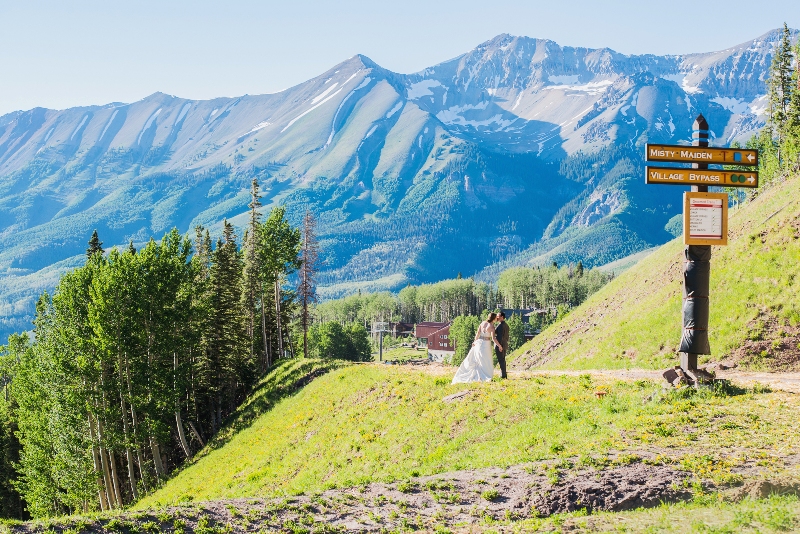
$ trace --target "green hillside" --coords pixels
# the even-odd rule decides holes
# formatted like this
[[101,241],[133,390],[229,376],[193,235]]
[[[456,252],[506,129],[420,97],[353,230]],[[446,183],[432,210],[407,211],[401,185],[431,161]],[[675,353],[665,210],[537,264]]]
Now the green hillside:
[[[601,467],[639,460],[639,456],[615,456],[621,451],[661,451],[660,462],[684,462],[684,468],[693,469],[695,454],[685,448],[686,436],[669,429],[685,420],[687,410],[694,410],[692,444],[708,451],[747,451],[718,464],[710,455],[700,462],[707,468],[703,475],[730,481],[732,467],[757,454],[768,454],[784,445],[797,430],[793,413],[799,401],[783,394],[765,392],[689,395],[682,391],[662,397],[660,386],[646,381],[619,381],[598,377],[528,376],[505,382],[450,385],[450,369],[444,374],[380,364],[333,364],[317,360],[296,360],[280,364],[265,380],[232,422],[194,461],[157,491],[136,504],[141,509],[191,502],[246,497],[311,494],[334,488],[360,487],[371,482],[405,481],[412,477],[488,467],[505,467],[554,458],[563,458],[562,469],[577,465]],[[768,434],[757,432],[741,433],[755,415],[767,423]],[[467,390],[465,398],[445,403],[444,397]],[[596,397],[595,391],[608,392],[603,398]]]
[[[714,247],[712,251],[710,337],[713,361],[730,357],[750,367],[782,370],[795,369],[800,359],[800,184],[800,177],[795,177],[762,192],[756,199],[730,212],[730,239],[727,247]],[[570,314],[519,349],[514,358],[515,368],[536,367],[578,369],[605,368],[662,368],[676,363],[676,351],[681,332],[683,245],[680,238],[661,247],[607,285]]]

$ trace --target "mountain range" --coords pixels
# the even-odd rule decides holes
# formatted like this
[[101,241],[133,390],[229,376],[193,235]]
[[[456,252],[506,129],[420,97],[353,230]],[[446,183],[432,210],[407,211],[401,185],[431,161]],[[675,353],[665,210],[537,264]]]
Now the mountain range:
[[396,290],[407,285],[462,275],[490,279],[505,266],[582,261],[587,266],[603,264],[671,240],[670,225],[680,211],[680,188],[644,186],[642,153],[644,142],[684,143],[690,140],[692,122],[701,111],[709,122],[714,145],[746,140],[764,124],[765,86],[778,29],[755,39],[719,52],[678,55],[623,55],[612,50],[561,46],[552,41],[501,34],[458,57],[413,74],[397,74],[358,54],[310,80],[278,93],[198,101],[157,93],[138,101],[58,110],[36,108],[0,116],[0,340],[13,331],[28,329],[39,293],[53,288],[61,274],[83,262],[87,240],[95,227],[106,246],[140,243],[176,227],[184,233],[201,224],[216,232],[225,217],[241,228],[245,222],[251,179],[260,180],[265,208],[281,204],[296,225],[308,208],[318,217],[325,266],[319,276],[321,297],[331,298],[359,291]]

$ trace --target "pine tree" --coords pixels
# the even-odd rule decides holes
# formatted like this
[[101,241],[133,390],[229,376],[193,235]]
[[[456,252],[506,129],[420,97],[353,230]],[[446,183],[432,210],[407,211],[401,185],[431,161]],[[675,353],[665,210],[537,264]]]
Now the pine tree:
[[789,165],[793,167],[797,166],[800,161],[800,39],[798,39],[794,48],[794,67],[792,75],[791,84],[792,91],[788,108],[786,124],[787,138],[787,145],[786,155]]
[[[791,100],[793,71],[792,67],[793,53],[791,42],[791,35],[785,22],[779,41],[776,45],[770,69],[768,84],[768,126],[772,134],[777,136],[779,149],[786,135],[786,123]],[[780,152],[778,156],[780,161],[782,157]]]
[[303,351],[304,357],[308,357],[308,330],[311,323],[310,305],[316,302],[316,276],[319,265],[319,247],[316,234],[316,220],[308,209],[303,220],[302,235],[300,281],[298,288],[298,295],[301,306],[301,326],[303,330]]
[[91,258],[94,254],[100,252],[102,255],[105,251],[102,247],[103,242],[100,242],[97,230],[95,228],[88,243],[89,245],[86,251],[87,258]]
[[257,179],[253,178],[251,185],[250,217],[248,227],[243,240],[243,246],[244,252],[242,306],[247,319],[247,335],[250,347],[250,359],[254,372],[256,368],[257,319],[261,314],[263,303],[260,297],[262,293],[260,279],[261,268],[258,248],[260,241],[261,221],[259,185]]
[[240,371],[244,370],[247,352],[244,314],[240,302],[242,287],[242,258],[237,246],[236,235],[233,227],[226,219],[223,223],[223,236],[218,242],[212,256],[213,260],[211,271],[211,327],[210,350],[212,365],[212,376],[216,379],[213,388],[216,395],[215,404],[217,421],[221,422],[224,417],[233,410],[242,385]]
[[21,496],[14,486],[15,482],[19,475],[15,465],[19,462],[21,446],[16,434],[18,429],[14,413],[15,401],[13,396],[10,392],[12,378],[22,352],[28,350],[29,342],[27,334],[12,334],[9,338],[9,343],[7,347],[0,346],[0,518],[15,519],[27,519],[28,515],[25,511],[25,506]]
[[[261,299],[264,304],[262,308],[262,330],[263,342],[270,354],[265,364],[272,365],[272,347],[277,347],[279,356],[282,356],[284,339],[291,343],[291,337],[286,334],[288,330],[285,326],[289,324],[291,309],[285,305],[287,300],[282,289],[282,282],[285,277],[295,272],[301,266],[299,257],[301,238],[301,232],[289,224],[285,217],[285,209],[279,206],[271,211],[270,215],[261,227],[259,252],[261,272]],[[268,329],[267,324],[275,324],[275,329]],[[266,305],[271,299],[273,306]]]

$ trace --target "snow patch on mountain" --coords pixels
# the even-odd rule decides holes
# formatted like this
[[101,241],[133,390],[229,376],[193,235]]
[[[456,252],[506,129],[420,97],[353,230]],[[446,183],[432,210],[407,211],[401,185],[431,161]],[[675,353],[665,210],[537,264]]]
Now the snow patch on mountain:
[[407,88],[407,98],[411,100],[418,99],[424,96],[432,96],[433,94],[430,89],[443,86],[440,82],[436,80],[427,79],[419,82],[413,83]]
[[188,103],[185,103],[175,121],[174,125],[176,125],[182,120],[189,110],[191,108],[192,104],[191,102],[186,102]]
[[446,124],[465,126],[470,126],[476,128],[483,126],[488,126],[492,124],[497,124],[498,128],[494,131],[499,131],[508,127],[519,119],[519,117],[515,117],[514,119],[503,119],[502,114],[497,114],[488,119],[480,121],[466,119],[460,115],[449,113],[449,110],[443,110],[438,113],[436,117]]
[[545,90],[564,90],[570,92],[581,92],[590,95],[598,95],[607,91],[609,87],[613,84],[613,80],[603,80],[596,82],[591,82],[581,85],[553,85],[544,87]]
[[341,88],[315,105],[310,108],[293,119],[281,130],[281,133],[285,132],[285,131],[301,118],[313,111],[327,102],[333,98],[337,95],[342,91],[344,87]]
[[768,100],[767,102],[768,95],[765,94],[758,97],[749,104],[750,111],[755,115],[759,116],[765,113],[768,106]]
[[[359,85],[352,90],[356,91],[361,89],[365,87],[370,83],[371,79],[371,77],[365,77]],[[356,75],[353,75],[343,85],[345,85]]]
[[139,145],[141,141],[142,137],[145,132],[152,124],[156,118],[161,112],[163,108],[159,108],[149,117],[141,131],[138,137],[137,141],[137,145]]
[[71,141],[77,133],[84,125],[88,119],[88,114],[83,116],[83,118],[79,125],[77,126],[73,132],[70,137]]
[[661,78],[666,80],[671,81],[681,86],[685,78],[685,75],[681,73],[674,74],[667,74],[661,75]]
[[332,85],[323,92],[314,98],[312,99],[311,104],[315,104],[327,96],[337,87],[338,83],[339,82],[334,82]]
[[577,84],[579,80],[580,76],[578,75],[549,75],[548,80],[552,83],[558,84],[573,85]]
[[[688,94],[696,94],[704,92],[699,87],[690,84],[688,76],[683,73],[677,73],[675,74],[669,74],[661,75],[661,78],[667,80],[671,81],[679,85],[684,92]],[[700,66],[694,65],[692,69],[698,70]]]
[[511,111],[515,110],[519,105],[521,101],[523,94],[524,93],[520,92],[511,109]]
[[710,100],[716,103],[735,114],[742,114],[750,112],[750,107],[749,103],[739,99],[728,97],[716,97]]
[[255,126],[249,131],[246,133],[249,134],[258,131],[272,124],[272,123],[266,120],[259,123]]
[[403,101],[401,100],[402,101],[398,101],[395,105],[385,116],[387,119],[391,117],[398,111],[403,107]]
[[[367,86],[371,82],[371,77],[367,76],[362,81],[362,82],[345,96],[340,103],[334,115],[331,125],[331,130],[328,139],[322,149],[326,149],[331,143],[335,134],[335,127],[337,119],[342,108],[355,92]],[[362,69],[360,69],[346,81],[342,87],[348,83]]]
[[106,132],[117,115],[118,114],[118,110],[114,110],[110,118],[107,122],[98,140],[102,140],[105,135]]

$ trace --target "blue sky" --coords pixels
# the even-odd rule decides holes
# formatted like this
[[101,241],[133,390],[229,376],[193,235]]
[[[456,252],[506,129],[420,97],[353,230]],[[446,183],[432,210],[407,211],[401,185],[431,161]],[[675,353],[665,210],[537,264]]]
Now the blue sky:
[[75,1],[0,0],[0,113],[40,106],[60,109],[71,106],[136,101],[158,90],[190,99],[275,92],[310,78],[358,52],[397,72],[413,72],[458,55],[500,33],[553,39],[561,45],[611,48],[626,54],[703,52],[721,49],[752,39],[786,22],[792,27],[800,27],[800,0],[703,2],[678,0],[669,2],[596,0],[525,1],[425,0],[382,1],[344,0],[327,2],[303,0],[153,1]]

